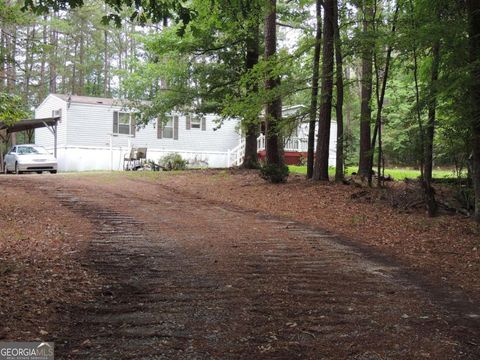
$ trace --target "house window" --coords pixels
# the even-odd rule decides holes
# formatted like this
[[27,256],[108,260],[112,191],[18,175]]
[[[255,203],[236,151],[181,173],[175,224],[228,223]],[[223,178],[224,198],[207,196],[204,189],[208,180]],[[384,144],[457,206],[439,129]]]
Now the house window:
[[119,113],[118,129],[118,133],[121,134],[125,134],[129,135],[130,134],[131,122],[131,114],[127,113]]
[[201,127],[201,119],[198,117],[191,117],[191,128],[194,129],[200,129]]
[[170,115],[166,115],[157,119],[157,138],[159,139],[164,138],[169,139],[178,140],[178,132],[179,117],[176,115],[172,116]]
[[187,115],[186,118],[186,128],[187,130],[194,129],[200,129],[203,131],[207,130],[206,129],[206,118],[204,117],[199,116]]
[[167,117],[168,121],[163,125],[163,137],[166,138],[173,138],[174,136],[173,122],[173,118],[170,116]]
[[114,111],[113,116],[113,134],[135,135],[136,119],[138,115],[137,113],[133,113],[123,112]]

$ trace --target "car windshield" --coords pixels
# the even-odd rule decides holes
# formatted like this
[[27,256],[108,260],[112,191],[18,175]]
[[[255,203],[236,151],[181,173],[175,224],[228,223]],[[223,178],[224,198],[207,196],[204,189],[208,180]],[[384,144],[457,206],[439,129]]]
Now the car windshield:
[[25,146],[19,146],[17,149],[17,153],[20,155],[38,154],[42,154],[46,155],[49,154],[45,149],[41,147]]

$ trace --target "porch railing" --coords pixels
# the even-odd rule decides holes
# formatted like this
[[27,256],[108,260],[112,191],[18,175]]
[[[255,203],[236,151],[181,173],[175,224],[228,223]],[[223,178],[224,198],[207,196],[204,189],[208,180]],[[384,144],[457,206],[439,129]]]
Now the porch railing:
[[[242,139],[239,144],[234,148],[228,151],[227,156],[227,167],[239,166],[242,164],[245,156],[245,139]],[[308,144],[308,140],[305,138],[292,137],[284,140],[284,151],[301,152],[307,152]],[[266,142],[265,135],[260,135],[257,139],[257,151],[261,151],[265,150],[266,146]]]
[[243,162],[245,154],[245,139],[241,139],[239,145],[238,145],[234,148],[230,150],[228,150],[227,157],[227,167],[240,166]]
[[[305,138],[291,137],[284,140],[284,151],[302,152],[306,152],[308,147],[308,140]],[[257,150],[260,151],[265,150],[266,146],[265,141],[266,143],[265,135],[260,135],[257,139]]]

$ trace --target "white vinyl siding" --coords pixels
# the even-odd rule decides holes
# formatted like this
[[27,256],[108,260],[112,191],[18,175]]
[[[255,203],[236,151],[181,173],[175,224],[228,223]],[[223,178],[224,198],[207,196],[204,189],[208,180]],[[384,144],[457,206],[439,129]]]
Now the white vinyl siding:
[[67,140],[67,145],[78,146],[108,146],[112,132],[113,132],[112,125],[114,111],[120,111],[120,108],[113,108],[107,105],[93,105],[72,103],[70,107],[68,116],[72,120],[68,129]]
[[[60,116],[61,118],[57,125],[57,146],[61,146],[67,144],[67,124],[68,120],[67,105],[65,101],[54,95],[50,94],[35,110],[35,118],[49,118],[53,116]],[[52,150],[54,146],[54,135],[46,128],[35,129],[35,143],[45,147],[50,150]]]
[[[206,124],[206,131],[192,131],[186,129],[186,116],[182,114],[174,114],[178,121],[178,133],[172,138],[158,137],[157,128],[158,124],[156,120],[151,121],[137,130],[134,138],[127,135],[118,135],[113,137],[113,146],[127,147],[129,141],[133,146],[144,147],[166,151],[179,152],[183,151],[200,152],[206,151],[225,152],[238,145],[240,137],[236,130],[238,126],[238,119],[227,119],[218,130],[213,130],[217,125],[215,121],[218,117],[214,115],[208,115],[204,117]],[[109,146],[112,129],[113,113],[122,111],[121,106],[95,105],[72,103],[68,112],[69,122],[67,141],[68,145],[81,146]]]
[[[110,145],[113,149],[114,169],[121,168],[121,160],[130,146],[147,148],[147,156],[157,162],[160,157],[173,152],[180,153],[184,158],[204,160],[210,166],[219,167],[227,166],[226,154],[231,149],[235,148],[240,142],[240,136],[237,131],[239,124],[239,119],[226,119],[218,129],[218,115],[204,115],[201,125],[201,129],[186,130],[187,117],[183,114],[179,113],[168,114],[173,117],[173,139],[169,133],[168,126],[164,137],[158,126],[161,122],[155,119],[146,124],[142,124],[132,133],[136,135],[116,134],[113,128],[114,112],[128,112],[120,105],[94,104],[77,103],[73,101],[69,104],[55,95],[51,95],[36,109],[36,117],[51,117],[53,110],[62,109],[62,120],[59,124],[58,149],[59,153],[59,167],[61,171],[70,170],[109,169],[111,158]],[[44,145],[48,150],[53,149],[53,135],[45,128],[35,130],[35,144]]]

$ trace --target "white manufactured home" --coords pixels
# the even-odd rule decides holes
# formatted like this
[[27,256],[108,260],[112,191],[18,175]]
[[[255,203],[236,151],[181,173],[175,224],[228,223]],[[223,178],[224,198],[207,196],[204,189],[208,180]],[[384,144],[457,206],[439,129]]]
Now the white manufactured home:
[[[147,148],[147,158],[156,162],[165,155],[177,152],[193,166],[226,167],[240,165],[244,155],[244,138],[239,134],[239,119],[227,119],[219,127],[217,115],[198,116],[193,114],[171,113],[168,122],[159,126],[158,120],[152,120],[147,124],[138,126],[135,111],[127,109],[119,100],[82,96],[51,94],[36,109],[34,118],[59,117],[57,132],[57,155],[59,171],[114,170],[123,170],[124,159],[130,152],[131,148]],[[296,153],[305,155],[307,150],[308,124],[300,123],[295,131],[285,142],[284,146],[287,163],[298,161],[299,156],[291,156]],[[55,142],[51,132],[45,128],[35,129],[35,144],[44,146],[53,153]],[[332,122],[329,165],[335,165],[336,123]],[[260,158],[265,149],[265,138],[261,134],[257,141]],[[283,110],[286,115],[299,111],[302,107],[297,106]]]
[[[172,114],[168,123],[159,127],[157,120],[152,121],[144,126],[136,127],[135,113],[128,110],[117,100],[82,96],[51,94],[36,108],[35,118],[58,116],[62,119],[58,122],[57,139],[57,157],[60,171],[109,170],[118,170],[123,168],[123,160],[131,147],[147,147],[147,158],[157,162],[162,157],[170,153],[179,153],[191,163],[211,167],[228,167],[229,150],[235,148],[242,139],[237,131],[238,123],[236,119],[226,120],[220,128],[215,121],[219,118],[213,114],[201,117],[176,113]],[[35,129],[35,143],[45,147],[53,152],[54,138],[46,128]]]

